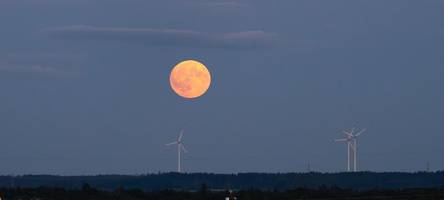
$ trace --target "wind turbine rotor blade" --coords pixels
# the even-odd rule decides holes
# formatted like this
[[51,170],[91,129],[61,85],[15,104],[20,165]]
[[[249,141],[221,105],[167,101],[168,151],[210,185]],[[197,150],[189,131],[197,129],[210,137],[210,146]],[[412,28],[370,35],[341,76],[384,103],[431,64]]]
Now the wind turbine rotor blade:
[[178,144],[177,140],[176,142],[173,142],[165,144],[166,146],[170,146],[176,144]]
[[181,149],[186,153],[188,153],[188,151],[182,143],[181,145]]
[[355,136],[359,136],[360,135],[364,132],[366,131],[366,129],[362,129],[362,130],[355,135]]
[[343,131],[343,133],[351,137],[353,136],[352,133],[346,132],[348,131]]
[[352,136],[355,130],[355,127],[353,127],[350,132],[350,133]]
[[336,142],[340,142],[347,141],[347,138],[342,138],[344,139],[335,139],[334,141]]
[[178,138],[178,141],[181,141],[182,139],[184,130],[182,129],[180,132],[180,134]]

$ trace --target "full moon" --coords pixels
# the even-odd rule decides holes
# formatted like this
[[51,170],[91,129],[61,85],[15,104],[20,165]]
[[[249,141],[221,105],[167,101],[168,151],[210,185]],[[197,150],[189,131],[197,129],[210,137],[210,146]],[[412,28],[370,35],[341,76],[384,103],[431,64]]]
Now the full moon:
[[210,85],[211,81],[211,77],[210,73],[203,63],[193,60],[188,60],[178,63],[172,70],[170,76],[170,83],[171,87],[174,91],[176,93],[180,96],[186,98],[196,98],[204,94],[208,89]]

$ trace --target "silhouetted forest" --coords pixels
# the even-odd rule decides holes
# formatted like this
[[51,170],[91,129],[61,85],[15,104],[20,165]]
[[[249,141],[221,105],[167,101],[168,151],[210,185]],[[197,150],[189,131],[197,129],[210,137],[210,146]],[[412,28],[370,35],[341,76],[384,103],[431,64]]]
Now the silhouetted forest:
[[232,200],[278,200],[315,199],[410,199],[415,199],[419,200],[424,199],[444,199],[444,188],[412,189],[408,189],[396,190],[392,189],[378,190],[370,190],[362,191],[356,190],[342,189],[335,187],[330,188],[324,187],[320,187],[317,189],[306,189],[302,188],[284,191],[243,190],[239,191],[227,191],[229,190],[219,191],[209,190],[205,184],[197,191],[171,190],[147,191],[139,189],[125,189],[120,187],[112,191],[97,190],[88,184],[83,184],[82,189],[70,190],[62,188],[49,188],[45,187],[31,188],[4,188],[0,189],[0,197],[4,200],[93,200],[173,200],[225,200],[227,196]]
[[276,190],[280,191],[291,190],[297,188],[304,188],[315,189],[321,187],[336,187],[346,189],[362,190],[379,189],[433,188],[444,188],[444,171],[438,172],[396,173],[389,172],[383,173],[367,172],[345,173],[252,173],[226,174],[196,173],[185,174],[173,173],[165,173],[141,175],[109,175],[87,176],[60,176],[38,175],[10,176],[0,176],[0,186],[5,188],[12,187],[30,188],[43,187],[52,187],[68,189],[77,189],[81,188],[83,184],[88,183],[92,187],[107,191],[113,191],[119,188],[136,189],[141,189],[145,191],[155,191],[168,189],[190,191],[194,191],[199,190],[202,184],[213,190],[218,189],[248,190],[252,189],[263,190]]

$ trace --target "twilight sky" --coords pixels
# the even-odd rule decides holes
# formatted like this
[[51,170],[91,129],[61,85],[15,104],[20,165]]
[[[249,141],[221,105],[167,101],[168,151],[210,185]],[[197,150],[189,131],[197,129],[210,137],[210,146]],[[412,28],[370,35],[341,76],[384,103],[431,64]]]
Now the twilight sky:
[[[0,0],[0,174],[132,174],[173,171],[176,166],[176,150],[163,144],[175,140],[181,128],[185,129],[184,143],[190,152],[184,156],[183,169],[188,172],[282,172],[305,171],[309,162],[313,170],[327,172],[343,171],[346,166],[346,145],[334,143],[333,139],[343,137],[341,130],[355,126],[368,129],[360,138],[358,149],[358,169],[375,171],[409,171],[424,170],[428,161],[433,170],[444,169],[443,151],[444,93],[444,0],[415,1],[399,0],[320,1],[316,0],[73,0]],[[212,74],[212,84],[206,95],[194,100],[185,100],[174,93],[169,86],[169,73],[173,66],[184,59],[196,59],[206,64]]]

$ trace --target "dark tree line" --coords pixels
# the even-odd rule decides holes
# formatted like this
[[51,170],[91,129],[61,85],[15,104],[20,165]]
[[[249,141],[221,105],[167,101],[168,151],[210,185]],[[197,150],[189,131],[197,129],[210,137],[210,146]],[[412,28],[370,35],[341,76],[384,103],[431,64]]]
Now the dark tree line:
[[204,182],[209,189],[224,189],[229,188],[237,190],[247,190],[251,189],[270,190],[291,190],[297,188],[309,188],[314,189],[323,186],[362,190],[366,190],[375,188],[384,189],[423,188],[439,188],[444,187],[444,171],[436,172],[401,173],[393,172],[380,173],[368,172],[346,173],[253,173],[227,174],[195,173],[188,174],[170,173],[151,174],[130,176],[126,175],[73,176],[53,176],[43,175],[7,176],[0,176],[0,187],[20,187],[24,188],[41,187],[53,187],[69,189],[77,189],[81,188],[83,183],[88,183],[93,187],[103,190],[112,191],[120,187],[147,190],[161,190],[170,189],[194,191],[199,189]]

